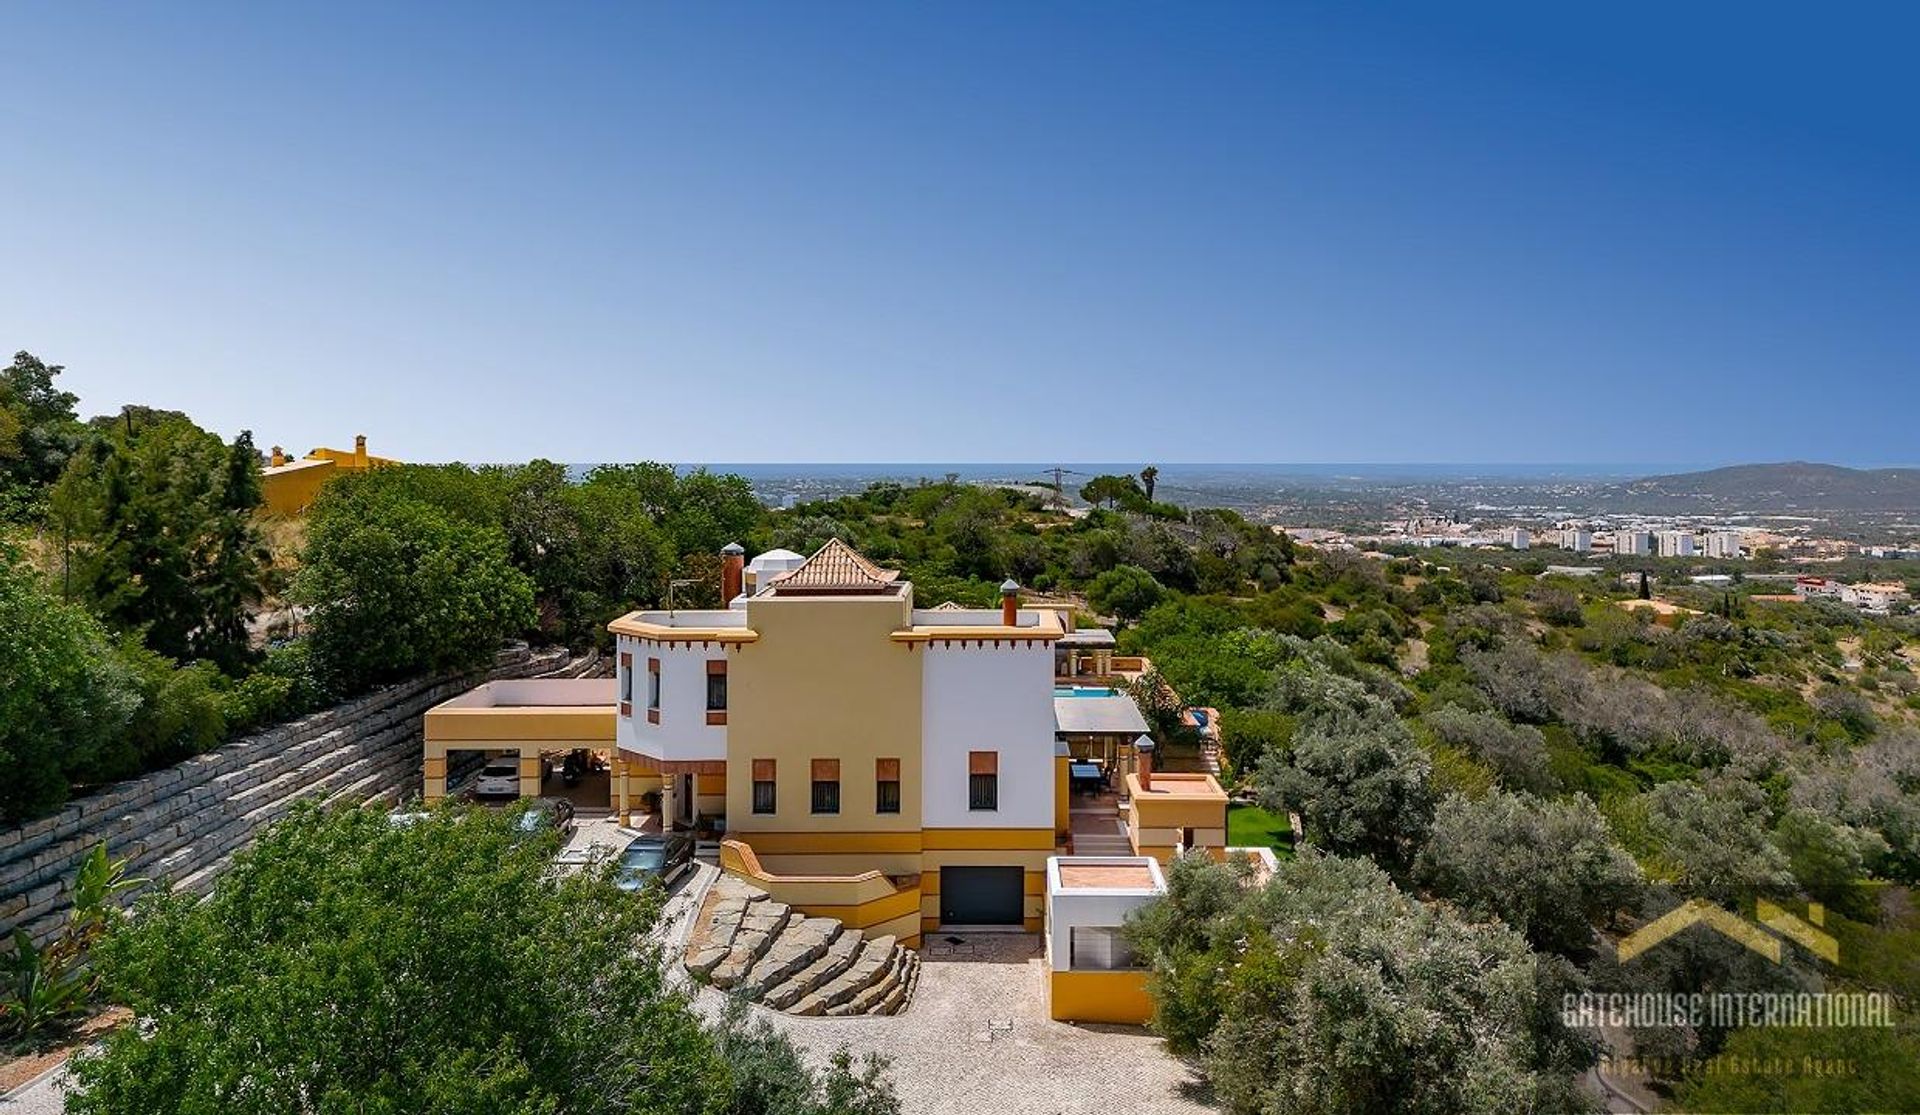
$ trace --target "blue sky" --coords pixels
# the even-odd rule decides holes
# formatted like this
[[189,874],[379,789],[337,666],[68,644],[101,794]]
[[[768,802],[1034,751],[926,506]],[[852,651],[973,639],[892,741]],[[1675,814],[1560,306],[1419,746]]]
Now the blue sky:
[[89,412],[136,401],[182,408],[208,426],[301,450],[367,433],[376,449],[412,459],[1411,461],[1913,461],[1920,386],[1920,83],[1909,56],[1920,16],[1903,6],[1637,5],[895,5],[13,5],[0,7],[6,95],[0,97],[0,344],[62,363]]

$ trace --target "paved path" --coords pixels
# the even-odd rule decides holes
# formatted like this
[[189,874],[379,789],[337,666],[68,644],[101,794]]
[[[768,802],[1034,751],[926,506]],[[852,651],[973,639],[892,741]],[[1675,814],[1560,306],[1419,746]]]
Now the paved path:
[[64,1097],[58,1086],[65,1076],[65,1069],[61,1067],[53,1070],[40,1078],[5,1096],[0,1096],[0,1115],[61,1115],[64,1110]]

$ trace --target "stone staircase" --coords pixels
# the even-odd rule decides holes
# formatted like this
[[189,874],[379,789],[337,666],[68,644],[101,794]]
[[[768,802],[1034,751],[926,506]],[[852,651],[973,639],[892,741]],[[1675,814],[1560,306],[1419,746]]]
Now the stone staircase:
[[[419,789],[421,716],[428,707],[471,686],[478,677],[425,679],[392,687],[228,745],[74,803],[61,813],[0,834],[0,934],[19,926],[42,942],[56,932],[66,917],[67,893],[76,864],[103,839],[114,857],[130,859],[129,874],[169,881],[175,888],[205,894],[233,855],[263,828],[307,799],[331,805],[388,805]],[[501,654],[483,677],[548,676],[592,669],[595,659],[570,659],[564,650],[530,651],[522,647]]]
[[809,917],[730,876],[723,876],[715,887],[689,945],[685,964],[696,979],[763,1005],[797,1015],[892,1015],[906,1009],[919,975],[920,958],[889,935],[869,938],[831,918]]

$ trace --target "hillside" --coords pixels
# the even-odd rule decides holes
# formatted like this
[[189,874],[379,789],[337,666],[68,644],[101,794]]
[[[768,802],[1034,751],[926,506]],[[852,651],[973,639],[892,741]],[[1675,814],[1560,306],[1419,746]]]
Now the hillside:
[[1649,477],[1614,486],[1605,492],[1608,504],[1648,512],[1677,512],[1734,509],[1756,512],[1823,511],[1895,511],[1920,510],[1920,468],[1859,469],[1810,462],[1789,462],[1735,466],[1697,472]]

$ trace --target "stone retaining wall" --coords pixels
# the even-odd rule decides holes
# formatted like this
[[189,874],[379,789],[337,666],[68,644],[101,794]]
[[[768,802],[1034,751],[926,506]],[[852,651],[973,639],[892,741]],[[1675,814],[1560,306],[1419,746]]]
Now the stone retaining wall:
[[166,879],[171,885],[204,892],[231,855],[264,827],[305,799],[357,804],[396,799],[419,790],[422,716],[426,709],[487,679],[583,673],[598,667],[596,656],[575,660],[564,649],[533,651],[519,644],[501,652],[486,671],[400,683],[221,747],[69,804],[58,813],[0,832],[0,938],[23,926],[39,942],[56,933],[70,905],[67,894],[79,862],[103,839],[114,858],[130,858],[130,873]]

